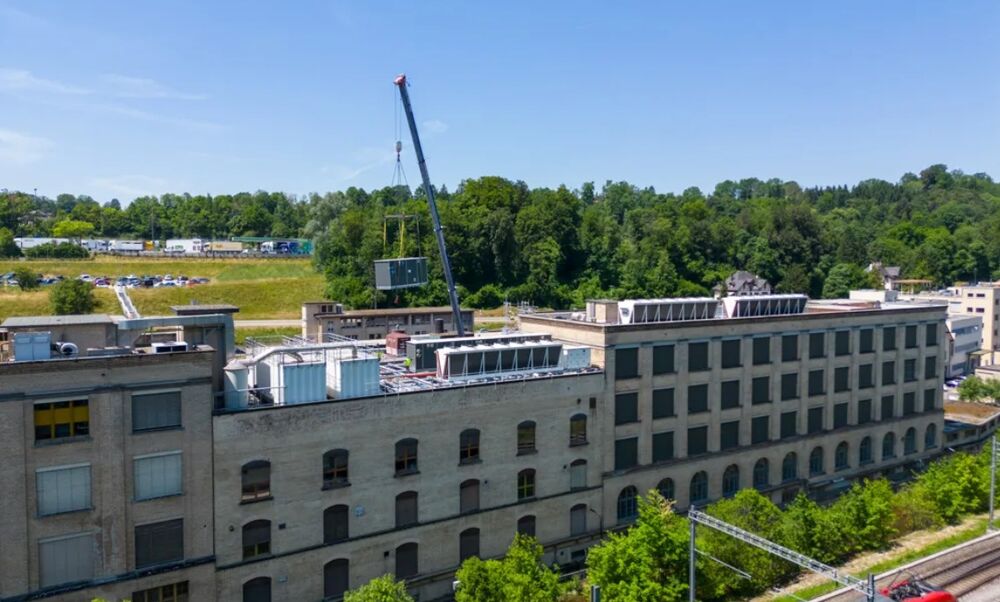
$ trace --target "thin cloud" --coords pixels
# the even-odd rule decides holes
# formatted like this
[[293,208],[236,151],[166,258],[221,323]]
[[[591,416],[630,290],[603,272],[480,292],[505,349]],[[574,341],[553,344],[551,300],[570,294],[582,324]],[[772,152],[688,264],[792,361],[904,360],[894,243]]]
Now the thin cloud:
[[201,94],[195,94],[178,91],[152,79],[132,77],[116,74],[106,74],[101,76],[101,80],[105,85],[107,94],[121,98],[152,99],[204,100],[208,96]]
[[136,119],[197,130],[214,131],[220,130],[223,126],[217,123],[190,119],[181,117],[175,117],[153,113],[127,106],[111,104],[104,104],[93,107],[99,110]]
[[91,90],[52,80],[37,77],[27,70],[6,68],[0,68],[0,90],[14,92],[36,92],[63,95],[85,95],[92,94]]
[[422,124],[423,129],[429,134],[440,134],[446,132],[449,128],[448,124],[442,121],[436,119],[424,121]]
[[53,145],[48,139],[19,133],[11,130],[0,129],[0,162],[17,166],[23,166],[37,161],[43,158]]
[[136,174],[128,175],[101,177],[91,179],[91,185],[118,195],[135,197],[157,195],[168,189],[167,181],[162,178]]
[[335,181],[341,182],[350,181],[367,172],[390,163],[395,159],[395,153],[391,150],[387,151],[383,149],[372,147],[365,147],[353,153],[355,161],[353,165],[337,164],[326,165],[320,168],[321,173],[332,175]]

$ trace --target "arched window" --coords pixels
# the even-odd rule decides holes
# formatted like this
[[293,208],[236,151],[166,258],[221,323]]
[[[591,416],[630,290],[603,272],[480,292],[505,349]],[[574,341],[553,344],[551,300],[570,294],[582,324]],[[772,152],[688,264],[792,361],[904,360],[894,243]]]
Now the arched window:
[[753,471],[753,481],[755,489],[764,489],[768,487],[770,483],[770,470],[769,461],[765,458],[761,458],[755,463]]
[[270,462],[265,460],[254,460],[243,465],[241,471],[242,475],[242,493],[241,500],[245,502],[249,502],[267,499],[271,498],[270,481]]
[[536,519],[534,515],[526,515],[518,519],[516,529],[517,533],[534,537],[536,532]]
[[326,452],[323,456],[323,488],[325,489],[343,486],[349,484],[348,475],[348,469],[349,451],[342,449],[337,449]]
[[476,528],[469,528],[461,532],[459,536],[459,561],[461,562],[470,557],[479,556],[480,529]]
[[904,438],[904,454],[912,454],[917,452],[917,439],[916,430],[914,427],[910,427],[905,433]]
[[518,500],[523,500],[535,497],[535,469],[524,469],[518,473],[517,486],[517,496]]
[[859,447],[859,464],[862,465],[868,464],[873,461],[872,442],[871,437],[867,436],[861,440]]
[[469,479],[460,483],[460,513],[465,513],[479,510],[480,504],[480,482],[476,479]]
[[824,456],[822,447],[816,447],[811,452],[809,461],[810,471],[810,476],[820,475],[824,473]]
[[418,556],[418,543],[407,543],[401,545],[396,548],[396,575],[397,579],[405,579],[417,575],[419,571]]
[[480,431],[477,429],[466,429],[461,432],[460,437],[460,464],[466,464],[478,462],[480,455]]
[[699,471],[692,477],[690,485],[690,504],[693,505],[707,501],[708,497],[708,479],[707,474],[703,471]]
[[243,526],[242,532],[243,560],[270,554],[271,528],[271,522],[267,520],[256,520],[250,522]]
[[925,449],[931,449],[937,447],[936,438],[936,425],[932,423],[928,425],[925,434]]
[[395,444],[395,473],[397,476],[415,473],[418,469],[417,457],[418,445],[418,440],[411,438],[407,438],[399,441]]
[[402,492],[396,496],[395,507],[396,529],[418,523],[418,494],[414,491]]
[[572,507],[570,513],[570,532],[571,536],[581,535],[587,532],[587,512],[588,512],[586,504],[577,504]]
[[735,495],[740,488],[740,481],[739,468],[735,465],[729,465],[725,470],[723,476],[723,497],[731,497]]
[[785,482],[791,481],[797,479],[797,454],[794,452],[789,452],[784,458],[782,464],[782,481]]
[[620,493],[617,499],[617,518],[619,523],[626,523],[634,521],[638,514],[637,489],[633,486],[626,486]]
[[533,453],[536,451],[536,440],[535,435],[536,429],[536,425],[534,421],[523,421],[517,425],[517,455]]
[[849,447],[847,441],[843,441],[835,448],[835,470],[845,470],[849,468]]
[[324,565],[324,598],[335,598],[343,596],[345,592],[349,589],[349,559],[335,559]]
[[349,538],[349,509],[347,505],[340,504],[325,508],[323,517],[324,521],[324,543],[332,543],[345,540]]
[[243,587],[242,598],[243,602],[271,602],[271,579],[268,577],[258,577],[244,583]]
[[662,497],[668,500],[675,500],[675,488],[673,480],[670,478],[663,478],[657,485],[657,489]]
[[576,414],[570,418],[570,446],[583,445],[587,443],[587,417],[583,414]]
[[579,459],[572,462],[569,467],[570,473],[570,489],[576,489],[585,488],[587,485],[587,461],[583,459]]
[[895,457],[895,437],[894,433],[890,432],[884,435],[882,447],[882,456],[883,460]]

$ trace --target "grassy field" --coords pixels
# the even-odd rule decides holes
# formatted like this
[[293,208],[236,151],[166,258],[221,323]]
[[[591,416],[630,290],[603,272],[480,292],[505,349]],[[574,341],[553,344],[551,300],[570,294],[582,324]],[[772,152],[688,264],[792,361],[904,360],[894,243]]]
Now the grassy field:
[[[112,277],[131,275],[180,275],[210,278],[209,284],[183,288],[132,289],[130,294],[139,311],[145,315],[170,314],[169,306],[189,304],[193,301],[200,303],[229,303],[241,307],[238,319],[266,319],[299,318],[303,301],[324,298],[324,278],[314,271],[309,259],[164,259],[100,256],[90,260],[64,260],[0,261],[0,273],[5,273],[23,265],[41,274],[75,277],[81,274]],[[0,320],[11,316],[50,314],[47,289],[24,293],[15,288],[0,287]],[[118,314],[120,309],[110,289],[95,289],[100,305],[97,312]]]
[[236,328],[235,335],[236,343],[240,345],[244,344],[247,338],[252,337],[257,338],[268,339],[283,336],[296,336],[301,334],[301,328],[295,327],[280,327],[278,328]]

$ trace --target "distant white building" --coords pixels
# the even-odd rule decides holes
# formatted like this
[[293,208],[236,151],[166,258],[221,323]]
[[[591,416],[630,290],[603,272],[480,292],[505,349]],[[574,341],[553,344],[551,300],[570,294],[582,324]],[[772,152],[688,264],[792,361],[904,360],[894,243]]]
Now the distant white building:
[[873,262],[866,268],[866,272],[878,274],[883,283],[884,290],[894,290],[896,281],[900,279],[902,269],[898,266],[885,266],[880,262]]
[[722,286],[715,288],[721,295],[768,295],[772,293],[772,288],[768,281],[750,272],[741,270],[735,272],[726,279]]

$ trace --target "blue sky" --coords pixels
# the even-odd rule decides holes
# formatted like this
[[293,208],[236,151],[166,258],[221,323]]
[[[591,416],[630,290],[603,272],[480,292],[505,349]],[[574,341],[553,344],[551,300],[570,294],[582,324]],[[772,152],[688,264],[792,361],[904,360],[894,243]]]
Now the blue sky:
[[[793,179],[804,185],[846,184],[871,177],[893,180],[933,163],[1000,176],[1000,3],[991,0],[962,2],[868,1],[809,2],[284,2],[37,2],[0,0],[0,186],[54,196],[61,192],[86,193],[102,201],[166,192],[225,193],[262,189],[297,193],[391,184],[396,103],[393,75],[406,71],[432,178],[452,188],[465,178],[496,174],[540,187],[621,180],[676,193],[693,184],[709,191],[719,180],[749,177]],[[403,160],[411,185],[420,178],[405,135]]]

